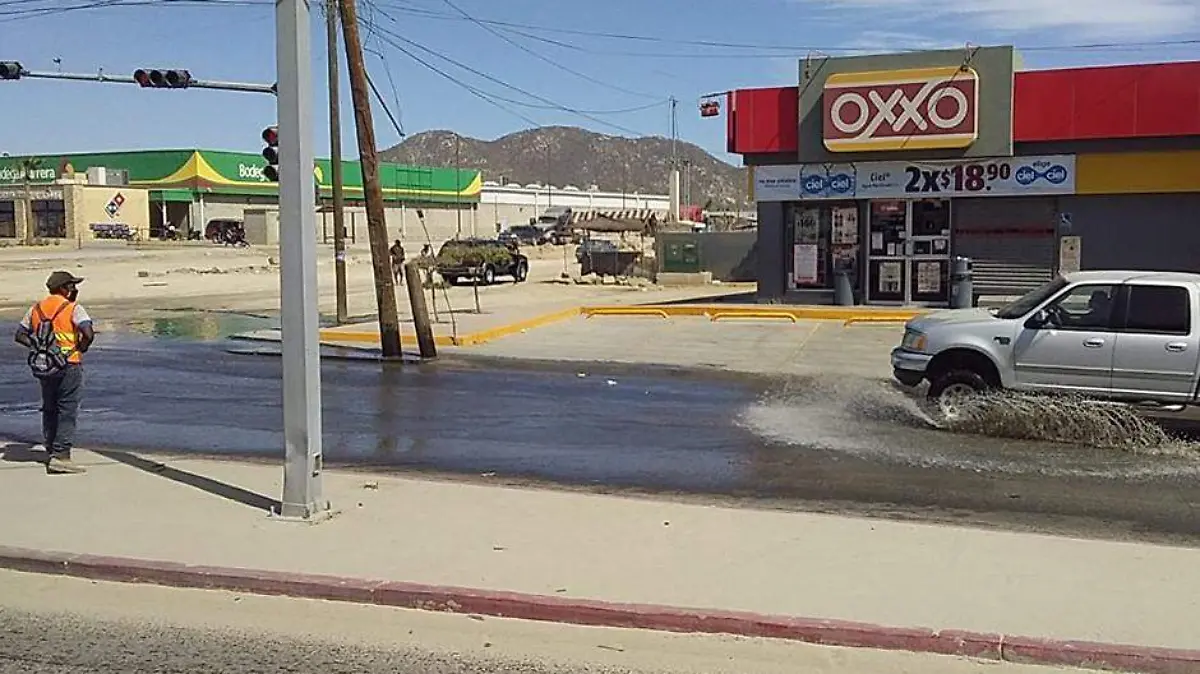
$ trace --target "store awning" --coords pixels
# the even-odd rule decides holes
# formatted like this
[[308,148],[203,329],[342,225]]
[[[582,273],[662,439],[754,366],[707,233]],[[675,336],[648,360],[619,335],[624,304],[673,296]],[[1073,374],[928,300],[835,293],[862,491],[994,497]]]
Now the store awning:
[[193,191],[186,189],[169,189],[165,190],[153,190],[149,191],[149,200],[152,202],[177,202],[190,203],[194,201]]

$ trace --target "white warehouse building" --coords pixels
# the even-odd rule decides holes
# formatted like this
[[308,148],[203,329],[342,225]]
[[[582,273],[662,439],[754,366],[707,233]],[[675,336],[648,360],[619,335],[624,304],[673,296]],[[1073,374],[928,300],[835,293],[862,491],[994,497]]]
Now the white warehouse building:
[[595,185],[585,189],[569,185],[561,187],[536,183],[522,185],[510,183],[505,185],[487,179],[482,185],[477,207],[480,230],[498,225],[502,228],[528,223],[531,218],[536,218],[548,208],[569,207],[575,214],[598,213],[617,215],[624,214],[635,217],[648,217],[652,214],[663,221],[669,210],[669,195],[662,195],[600,191]]

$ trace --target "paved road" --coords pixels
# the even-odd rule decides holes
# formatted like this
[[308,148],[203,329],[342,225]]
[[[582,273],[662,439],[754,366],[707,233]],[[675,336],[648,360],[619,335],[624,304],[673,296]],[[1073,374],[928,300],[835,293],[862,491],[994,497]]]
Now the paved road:
[[994,663],[983,664],[963,659],[895,652],[829,648],[789,642],[557,625],[273,597],[239,596],[230,593],[115,584],[2,571],[0,579],[0,674],[266,673],[323,674],[559,674],[621,672],[676,674],[782,674],[800,671],[848,674],[969,674],[984,669],[995,674],[1052,674],[1074,670]]
[[[561,371],[497,369],[453,363],[403,368],[353,360],[327,360],[323,366],[326,461],[390,469],[414,469],[472,475],[495,473],[503,477],[605,489],[627,489],[761,502],[790,508],[881,513],[898,517],[963,521],[1077,534],[1200,542],[1200,462],[1194,457],[1152,456],[1113,451],[955,435],[930,428],[911,401],[882,383],[801,379],[782,384],[654,374],[641,369]],[[90,359],[81,445],[273,458],[281,451],[280,364],[278,358],[229,354],[223,345],[106,334]],[[39,426],[35,390],[16,349],[5,344],[0,355],[0,437],[36,443]]]

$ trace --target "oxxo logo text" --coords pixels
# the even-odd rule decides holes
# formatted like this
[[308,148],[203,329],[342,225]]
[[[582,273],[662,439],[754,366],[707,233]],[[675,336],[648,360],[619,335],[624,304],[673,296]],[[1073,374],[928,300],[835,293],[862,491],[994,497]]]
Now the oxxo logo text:
[[256,165],[238,164],[238,177],[241,179],[248,179],[263,182],[267,180],[263,172],[265,167]]
[[972,68],[936,67],[907,70],[833,74],[827,79],[823,92],[823,134],[825,147],[833,152],[959,148],[968,146],[978,138],[978,75]]

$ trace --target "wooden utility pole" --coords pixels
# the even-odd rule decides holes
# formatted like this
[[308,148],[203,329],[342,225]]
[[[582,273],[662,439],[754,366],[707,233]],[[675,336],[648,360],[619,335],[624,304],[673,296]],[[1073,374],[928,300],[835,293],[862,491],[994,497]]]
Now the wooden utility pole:
[[338,43],[337,28],[339,11],[336,0],[326,0],[327,51],[329,90],[330,145],[335,264],[336,320],[339,325],[348,321],[348,308],[345,257],[345,232],[343,174],[341,151],[340,103],[339,97],[340,79],[337,52]]
[[391,268],[384,204],[379,180],[378,161],[366,70],[358,29],[355,0],[338,0],[343,31],[354,111],[366,206],[369,241],[372,257],[382,352],[383,358],[400,358],[402,354],[394,277]]

